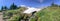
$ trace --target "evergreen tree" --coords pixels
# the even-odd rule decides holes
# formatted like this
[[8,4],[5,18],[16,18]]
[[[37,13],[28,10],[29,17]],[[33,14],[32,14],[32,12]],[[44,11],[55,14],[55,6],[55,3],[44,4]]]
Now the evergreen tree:
[[8,9],[5,5],[4,8],[6,11]]
[[54,6],[56,4],[52,3],[51,5]]
[[7,10],[8,8],[6,6],[2,6],[1,10],[4,11],[2,10]]
[[59,5],[59,7],[60,7],[60,6]]
[[3,11],[3,7],[2,5],[1,11]]
[[17,7],[14,3],[10,6],[10,10],[18,9],[17,8]]
[[55,2],[52,2],[51,6],[59,6],[56,4],[53,3]]

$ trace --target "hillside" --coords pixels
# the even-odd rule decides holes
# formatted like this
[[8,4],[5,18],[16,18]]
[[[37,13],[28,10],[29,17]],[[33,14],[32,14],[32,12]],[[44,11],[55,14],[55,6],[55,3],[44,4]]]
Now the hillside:
[[[21,8],[15,9],[15,10],[7,10],[7,11],[5,11],[4,17],[7,21],[60,21],[60,7],[57,6],[57,5],[53,5],[46,8],[45,8],[38,11],[39,12],[33,13],[34,15],[33,16],[28,16],[25,11],[25,13],[23,13],[25,10],[28,10],[27,13],[29,13],[29,11],[36,11],[37,9],[35,10],[35,8],[34,9],[30,8],[30,9],[27,9],[27,7],[20,7]],[[32,13],[32,12],[31,13]]]
[[60,7],[56,6],[50,6],[46,8],[45,8],[35,14],[38,16],[38,21],[60,21]]
[[24,13],[22,13],[23,11],[27,9],[28,8],[22,7],[21,8],[14,10],[9,10],[5,11],[4,17],[6,21],[19,21],[19,19],[21,19],[24,15]]

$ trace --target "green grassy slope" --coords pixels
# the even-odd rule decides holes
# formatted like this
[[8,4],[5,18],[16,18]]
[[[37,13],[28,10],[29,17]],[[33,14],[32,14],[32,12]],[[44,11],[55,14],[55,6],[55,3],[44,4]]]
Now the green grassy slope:
[[24,16],[24,13],[22,13],[23,11],[27,9],[28,8],[22,7],[21,8],[14,10],[9,10],[5,11],[4,17],[7,18],[8,21],[20,21],[18,20]]
[[59,8],[56,6],[53,6],[46,8],[35,14],[39,17],[38,20],[39,18],[41,19],[37,21],[60,21],[60,8]]

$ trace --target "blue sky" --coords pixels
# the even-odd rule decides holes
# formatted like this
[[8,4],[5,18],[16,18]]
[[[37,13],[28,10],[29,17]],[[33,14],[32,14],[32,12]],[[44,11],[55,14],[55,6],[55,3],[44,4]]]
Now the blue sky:
[[0,8],[1,10],[1,6],[5,6],[9,7],[13,2],[18,6],[23,5],[35,7],[39,8],[37,7],[41,8],[45,6],[50,6],[53,1],[54,3],[60,5],[60,0],[0,0]]

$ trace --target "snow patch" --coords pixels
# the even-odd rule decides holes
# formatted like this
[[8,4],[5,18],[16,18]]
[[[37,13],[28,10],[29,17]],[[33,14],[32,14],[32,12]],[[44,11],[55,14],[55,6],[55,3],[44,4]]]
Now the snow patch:
[[22,13],[27,13],[27,14],[31,13],[35,11],[37,11],[37,12],[41,10],[42,9],[35,8],[30,8],[32,7],[29,8]]

